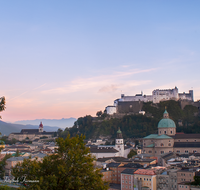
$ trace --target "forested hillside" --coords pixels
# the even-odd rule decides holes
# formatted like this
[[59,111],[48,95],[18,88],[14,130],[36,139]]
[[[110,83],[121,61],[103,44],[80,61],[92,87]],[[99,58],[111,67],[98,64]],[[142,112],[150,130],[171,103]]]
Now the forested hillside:
[[[90,116],[81,117],[77,120],[72,128],[67,129],[59,135],[65,137],[69,132],[73,137],[77,134],[85,134],[86,139],[93,138],[97,138],[101,135],[106,136],[110,135],[112,138],[116,138],[116,131],[120,128],[123,133],[123,137],[126,138],[143,137],[152,133],[157,133],[157,126],[160,119],[162,119],[165,108],[166,107],[171,119],[175,121],[177,128],[177,132],[192,133],[200,133],[200,118],[198,115],[198,110],[195,106],[188,105],[182,110],[180,106],[179,102],[173,101],[165,101],[167,102],[162,102],[158,104],[152,104],[151,102],[143,104],[143,110],[148,114],[144,115],[126,115],[122,118],[109,118],[109,116],[103,117],[94,118]],[[181,126],[178,125],[178,122],[184,124]]]

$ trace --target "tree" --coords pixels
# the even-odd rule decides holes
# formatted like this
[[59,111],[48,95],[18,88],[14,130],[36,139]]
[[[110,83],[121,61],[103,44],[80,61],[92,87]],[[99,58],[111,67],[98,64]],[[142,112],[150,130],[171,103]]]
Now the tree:
[[96,114],[96,116],[100,117],[103,113],[101,112],[103,111],[98,111]]
[[17,150],[15,154],[15,157],[19,157],[20,155],[20,153],[18,149]]
[[5,170],[6,160],[11,157],[13,156],[10,154],[6,154],[4,158],[3,158],[1,162],[0,160],[0,178],[3,178],[5,174]]
[[108,189],[108,185],[104,183],[102,179],[102,175],[99,169],[95,169],[93,164],[94,158],[90,153],[89,148],[86,147],[83,141],[85,136],[78,136],[70,138],[69,134],[66,139],[60,138],[56,139],[58,148],[54,154],[44,157],[42,162],[35,160],[25,159],[22,163],[18,163],[14,169],[13,167],[12,175],[20,180],[25,180],[22,176],[26,176],[26,180],[36,180],[38,183],[33,183],[27,182],[27,189],[41,189],[45,190],[49,189],[54,190],[59,190],[68,189],[66,190],[75,189],[93,189],[104,190]]
[[[6,100],[5,102],[5,97],[3,96],[4,97],[0,97],[0,112],[5,110],[6,106],[5,108]],[[1,120],[1,115],[0,118]]]
[[127,157],[130,158],[131,158],[136,155],[137,155],[137,152],[132,149],[129,153]]
[[58,137],[61,137],[61,135],[63,131],[60,127],[57,131]]

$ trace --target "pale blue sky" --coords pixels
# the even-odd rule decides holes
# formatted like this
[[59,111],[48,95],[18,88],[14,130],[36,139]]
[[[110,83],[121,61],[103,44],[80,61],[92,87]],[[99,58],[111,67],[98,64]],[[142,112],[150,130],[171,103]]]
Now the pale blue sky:
[[97,110],[103,110],[108,104],[112,105],[114,99],[119,98],[122,92],[128,95],[134,95],[142,90],[146,94],[150,94],[156,88],[174,88],[175,84],[179,88],[179,92],[187,91],[193,87],[195,100],[200,99],[199,75],[200,63],[200,18],[200,1],[186,1],[182,0],[172,1],[140,1],[98,0],[65,1],[37,0],[32,1],[18,0],[0,0],[0,45],[1,87],[1,96],[5,95],[7,102],[7,110],[1,114],[4,121],[13,121],[25,119],[47,118],[56,119],[70,117],[79,117],[88,114],[95,115]]

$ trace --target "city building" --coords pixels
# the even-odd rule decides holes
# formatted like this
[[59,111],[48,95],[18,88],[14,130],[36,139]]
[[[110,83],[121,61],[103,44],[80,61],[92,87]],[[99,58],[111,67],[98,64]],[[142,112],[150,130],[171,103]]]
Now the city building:
[[200,134],[192,134],[176,133],[176,126],[175,122],[171,119],[170,119],[167,111],[166,109],[163,115],[163,119],[160,120],[158,124],[158,134],[151,134],[143,138],[143,152],[146,153],[150,154],[154,156],[158,156],[164,154],[173,152],[182,154],[185,153],[191,153],[200,152]]
[[50,138],[54,137],[56,132],[49,132],[43,131],[43,126],[42,122],[41,122],[38,129],[22,129],[20,133],[10,133],[9,137],[8,135],[8,140],[10,140],[15,139],[19,141],[28,140],[32,141],[36,139],[45,138]]
[[129,153],[132,148],[133,150],[133,147],[131,146],[124,145],[124,141],[123,139],[121,130],[119,129],[117,132],[117,137],[115,141],[115,145],[103,145],[93,146],[89,146],[90,150],[90,151],[96,158],[96,159],[100,158],[113,157],[123,157],[127,158],[127,156]]
[[155,190],[157,189],[156,184],[156,172],[154,170],[146,169],[138,169],[138,170],[134,172],[134,188],[135,190],[146,189],[151,190]]

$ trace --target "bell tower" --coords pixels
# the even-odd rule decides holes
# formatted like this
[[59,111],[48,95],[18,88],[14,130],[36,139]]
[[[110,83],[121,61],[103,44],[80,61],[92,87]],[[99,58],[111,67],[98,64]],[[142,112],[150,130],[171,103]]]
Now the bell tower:
[[117,137],[115,143],[115,149],[119,151],[119,156],[125,157],[124,156],[124,143],[121,130],[120,131],[120,127],[117,132]]
[[43,133],[41,132],[43,132],[43,126],[42,121],[39,126],[39,132]]

